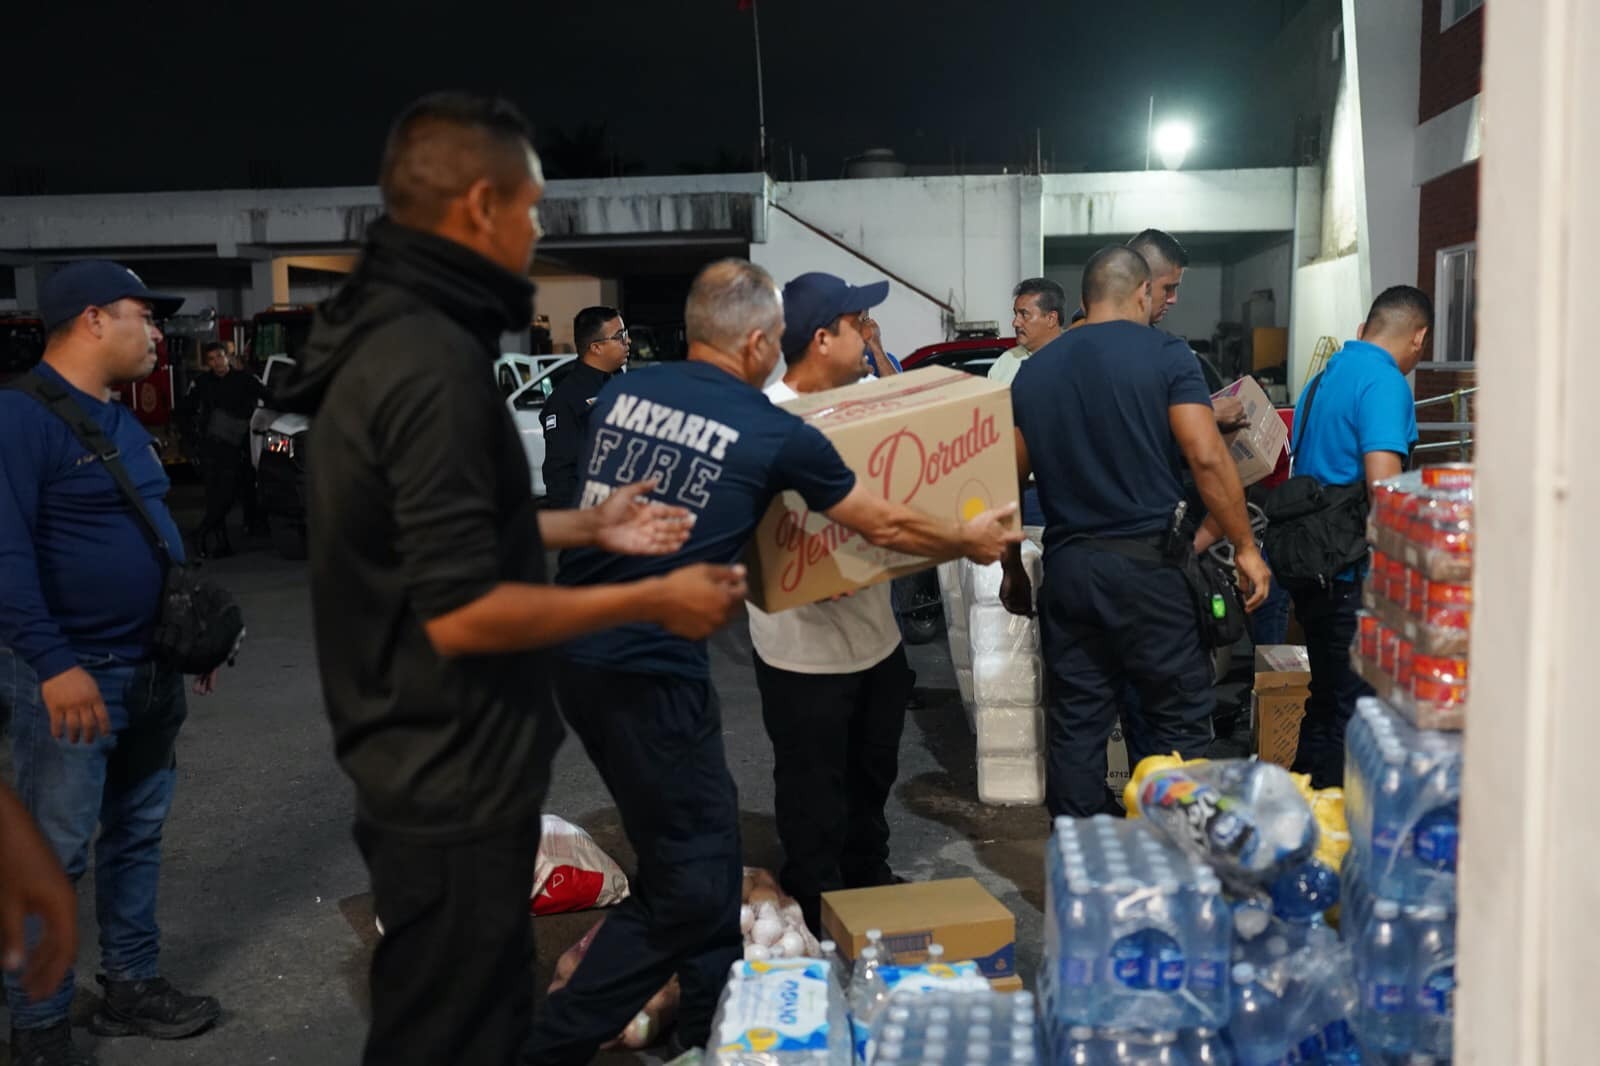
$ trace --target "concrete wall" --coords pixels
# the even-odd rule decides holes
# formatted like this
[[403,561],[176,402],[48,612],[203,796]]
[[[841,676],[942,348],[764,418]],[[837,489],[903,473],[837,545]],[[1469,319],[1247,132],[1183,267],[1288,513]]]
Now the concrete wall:
[[[780,285],[800,274],[813,271],[832,273],[854,284],[864,284],[883,279],[883,275],[861,259],[809,230],[788,216],[774,211],[769,218],[767,244],[751,244],[752,260],[771,272]],[[945,340],[941,308],[910,288],[891,279],[889,300],[871,312],[881,325],[884,342],[890,352],[902,356],[921,346]],[[1009,328],[1010,315],[1008,310],[1001,329]]]
[[[1186,269],[1179,291],[1179,301],[1160,324],[1162,329],[1192,340],[1209,340],[1223,316],[1222,292],[1225,267],[1218,263],[1195,263]],[[1084,263],[1051,263],[1046,266],[1045,276],[1057,281],[1066,289],[1069,307],[1076,307],[1079,299]]]
[[751,244],[751,254],[781,282],[807,270],[827,270],[855,282],[895,275],[904,283],[895,285],[891,303],[881,311],[886,341],[898,353],[946,339],[936,304],[915,291],[951,305],[955,319],[994,321],[1005,331],[1011,319],[1011,288],[1023,277],[1037,275],[1044,269],[1036,178],[997,176],[993,177],[932,177],[773,184],[766,244]]
[[1281,327],[1289,326],[1292,297],[1292,242],[1287,241],[1222,267],[1219,317],[1225,321],[1239,321],[1244,301],[1255,291],[1266,289],[1272,291],[1275,303],[1275,318],[1272,324]]
[[1359,256],[1353,254],[1303,267],[1295,272],[1293,301],[1290,320],[1290,387],[1292,399],[1296,400],[1307,379],[1307,369],[1319,338],[1331,335],[1338,345],[1353,337],[1357,326],[1364,317],[1367,303],[1361,291]]
[[1293,229],[1295,200],[1294,170],[1287,168],[1251,170],[1199,171],[1164,171],[1050,175],[1042,177],[1042,215],[1044,236],[1099,235],[1129,237],[1143,228],[1154,227],[1173,232],[1255,232]]
[[558,352],[574,352],[573,321],[577,313],[586,307],[604,304],[615,306],[615,287],[599,278],[579,275],[564,276],[542,276],[535,278],[537,289],[535,303],[536,313],[549,315],[553,347]]

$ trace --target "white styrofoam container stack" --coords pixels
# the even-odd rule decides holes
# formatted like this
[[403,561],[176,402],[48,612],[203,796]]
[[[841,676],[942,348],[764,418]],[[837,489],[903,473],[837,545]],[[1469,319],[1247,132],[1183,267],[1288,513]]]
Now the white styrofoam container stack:
[[[979,799],[995,805],[1038,805],[1044,800],[1043,725],[1044,671],[1037,619],[1012,615],[998,602],[1003,569],[997,564],[983,567],[964,561],[957,564],[959,579],[951,581],[943,570],[940,577],[949,614],[951,653],[963,702],[977,739]],[[1042,556],[1036,544],[1024,540],[1022,554],[1037,599],[1042,581]]]

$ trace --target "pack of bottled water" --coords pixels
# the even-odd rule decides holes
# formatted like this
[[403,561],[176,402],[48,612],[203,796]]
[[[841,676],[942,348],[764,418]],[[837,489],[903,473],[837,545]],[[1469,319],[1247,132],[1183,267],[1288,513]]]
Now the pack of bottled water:
[[1277,1066],[1281,1063],[1302,1063],[1320,1066],[1354,1066],[1364,1061],[1354,1033],[1357,993],[1351,951],[1318,916],[1303,922],[1286,922],[1274,917],[1260,935],[1236,941],[1230,978],[1232,1011],[1227,1033],[1238,1066]]
[[704,1061],[722,1066],[784,1066],[803,1063],[813,1066],[850,1066],[855,1060],[843,989],[829,962],[816,959],[789,959],[764,962],[741,961],[733,964],[712,1025],[712,1033]]
[[884,961],[888,956],[882,944],[880,930],[870,929],[866,931],[867,943],[851,971],[844,999],[850,1015],[853,1047],[860,1061],[870,1061],[892,1000],[905,1001],[924,994],[989,994],[992,988],[974,961],[945,963],[942,944],[928,944],[926,961],[916,965],[897,965]]
[[1062,1035],[1075,1026],[1151,1031],[1222,1028],[1230,1012],[1228,976],[1233,933],[1232,915],[1215,872],[1138,821],[1125,822],[1102,815],[1089,819],[1058,818],[1047,851],[1046,943],[1039,984],[1052,1045],[1063,1047]]
[[931,990],[918,993],[898,992],[891,997],[876,1036],[873,1054],[863,1061],[884,1066],[1033,1066],[1041,1061],[1034,999],[1030,993],[999,994],[984,988],[963,991]]
[[1370,896],[1408,904],[1455,907],[1462,746],[1461,734],[1418,730],[1379,699],[1361,699],[1346,733],[1346,811],[1351,833],[1351,850],[1342,867],[1347,889],[1352,882]]
[[1162,1030],[1143,1031],[1075,1026],[1067,1031],[1051,1056],[1051,1061],[1059,1066],[1233,1066],[1235,1060],[1223,1036],[1215,1030],[1202,1028],[1182,1031]]
[[1359,996],[1355,1030],[1368,1051],[1389,1056],[1427,1056],[1442,1062],[1451,1059],[1455,981],[1455,914],[1439,903],[1403,904],[1393,899],[1374,897],[1358,885],[1351,887],[1343,911],[1341,926],[1352,951]]

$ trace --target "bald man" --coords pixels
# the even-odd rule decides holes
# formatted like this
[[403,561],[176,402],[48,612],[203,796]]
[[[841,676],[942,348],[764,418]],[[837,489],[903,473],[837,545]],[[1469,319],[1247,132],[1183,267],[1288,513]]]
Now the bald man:
[[[1044,583],[1040,605],[1046,657],[1047,804],[1050,815],[1086,817],[1120,810],[1106,786],[1106,748],[1123,690],[1130,683],[1139,695],[1139,725],[1160,750],[1200,757],[1212,741],[1212,669],[1182,566],[1193,545],[1170,545],[1165,535],[1183,495],[1181,465],[1186,459],[1206,505],[1235,547],[1241,585],[1252,610],[1266,595],[1268,573],[1251,535],[1238,474],[1216,426],[1206,384],[1188,346],[1151,328],[1152,276],[1146,261],[1129,248],[1112,247],[1095,254],[1085,269],[1082,291],[1086,320],[1026,361],[1012,387],[1020,476],[1034,476],[1046,518]],[[1030,586],[1017,551],[1007,552],[1003,600],[1014,613],[1031,613]]]

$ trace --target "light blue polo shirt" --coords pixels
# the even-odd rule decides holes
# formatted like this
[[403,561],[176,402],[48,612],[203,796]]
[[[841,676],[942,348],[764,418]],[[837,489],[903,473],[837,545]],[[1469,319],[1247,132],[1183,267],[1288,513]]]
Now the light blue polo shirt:
[[1317,379],[1307,385],[1296,408],[1293,440],[1299,443],[1292,462],[1295,475],[1310,475],[1327,486],[1357,483],[1365,479],[1364,454],[1376,451],[1394,452],[1405,461],[1418,438],[1413,394],[1393,357],[1386,350],[1366,342],[1351,339],[1329,362],[1320,376],[1322,382],[1312,403],[1309,423],[1302,425],[1306,412],[1306,394]]

